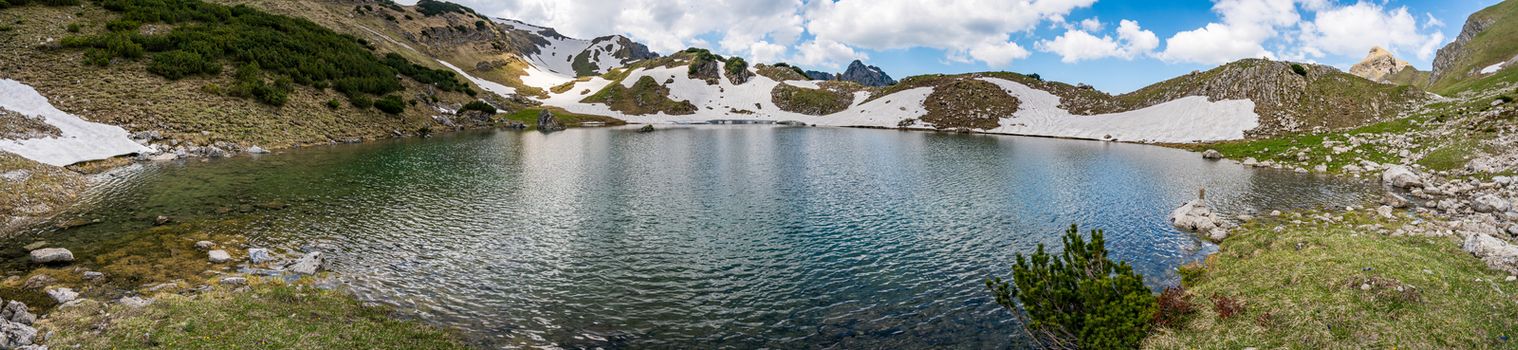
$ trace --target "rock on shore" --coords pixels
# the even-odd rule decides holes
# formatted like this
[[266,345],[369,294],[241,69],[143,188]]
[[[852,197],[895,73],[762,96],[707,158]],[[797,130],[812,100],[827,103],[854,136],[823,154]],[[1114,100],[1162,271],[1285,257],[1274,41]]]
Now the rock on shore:
[[71,251],[63,248],[44,248],[31,251],[30,254],[30,262],[43,264],[61,262],[71,262],[75,259]]
[[1169,219],[1173,226],[1182,230],[1204,234],[1210,239],[1215,242],[1221,241],[1227,237],[1227,233],[1223,226],[1223,221],[1209,207],[1204,199],[1196,199],[1186,203],[1172,212]]

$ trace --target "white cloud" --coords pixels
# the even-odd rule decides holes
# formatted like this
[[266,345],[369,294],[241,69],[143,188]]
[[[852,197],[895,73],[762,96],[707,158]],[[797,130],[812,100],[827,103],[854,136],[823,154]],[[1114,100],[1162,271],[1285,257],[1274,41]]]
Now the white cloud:
[[854,47],[875,50],[887,50],[920,47],[944,49],[950,59],[969,58],[999,65],[1009,64],[1011,60],[1026,57],[1026,50],[1014,43],[998,40],[990,41],[985,38],[1008,38],[1014,34],[1030,31],[1043,21],[1061,21],[1071,10],[1092,5],[1097,0],[1032,0],[1016,1],[994,0],[901,0],[892,1],[872,0],[820,0],[808,3],[805,13],[807,31],[819,38],[845,43]]
[[1311,56],[1317,57],[1325,54],[1351,56],[1362,55],[1373,47],[1379,46],[1395,52],[1412,52],[1421,60],[1429,59],[1443,40],[1443,34],[1436,31],[1422,33],[1415,17],[1404,7],[1389,9],[1375,3],[1359,2],[1351,5],[1318,12],[1312,22],[1304,22],[1301,26],[1301,41],[1304,50],[1309,50]]
[[1103,25],[1098,18],[1094,17],[1083,20],[1079,22],[1080,28],[1088,32],[1099,32],[1103,29]]
[[1030,53],[1015,42],[993,42],[981,43],[970,49],[968,53],[970,57],[983,62],[992,67],[1004,67],[1009,65],[1015,60],[1028,57]]
[[[1166,40],[1166,49],[1157,56],[1171,62],[1218,64],[1244,58],[1277,57],[1308,61],[1329,56],[1358,57],[1374,46],[1381,46],[1394,51],[1410,51],[1425,61],[1445,39],[1438,31],[1420,32],[1419,22],[1404,7],[1389,9],[1376,3],[1363,1],[1350,5],[1343,5],[1327,0],[1216,0],[1213,9],[1222,20],[1196,29],[1177,33]],[[1430,15],[1421,28],[1426,29],[1443,25]],[[1303,19],[1303,12],[1313,16],[1309,22]],[[1267,50],[1267,44],[1277,47],[1277,51]]]
[[1038,50],[1058,54],[1064,63],[1074,63],[1084,60],[1090,60],[1113,57],[1128,59],[1150,54],[1159,44],[1159,39],[1153,32],[1142,29],[1136,21],[1122,20],[1117,31],[1118,37],[1104,36],[1098,37],[1083,29],[1070,29],[1054,39],[1040,41],[1035,45]]
[[796,47],[798,52],[794,59],[796,63],[811,66],[816,66],[833,69],[839,68],[843,63],[858,59],[862,60],[869,59],[867,55],[858,52],[844,44],[828,40],[811,40]]

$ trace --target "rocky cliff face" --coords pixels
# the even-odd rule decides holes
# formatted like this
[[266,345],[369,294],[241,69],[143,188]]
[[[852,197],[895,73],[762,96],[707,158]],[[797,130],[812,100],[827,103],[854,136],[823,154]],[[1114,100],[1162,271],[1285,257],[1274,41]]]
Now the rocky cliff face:
[[865,65],[860,60],[855,60],[849,66],[845,72],[837,76],[837,80],[852,81],[862,85],[876,87],[897,84],[894,80],[882,70],[878,67]]
[[806,70],[805,75],[811,80],[834,80],[835,76],[833,73],[830,73],[818,71]]
[[[1439,50],[1433,63],[1433,71],[1430,79],[1435,82],[1452,73],[1460,62],[1464,60],[1469,53],[1467,47],[1478,35],[1485,31],[1496,22],[1496,17],[1482,16],[1478,14],[1473,15],[1468,19],[1459,35],[1455,40]],[[1458,72],[1458,74],[1465,74],[1469,72]]]
[[1372,49],[1362,61],[1352,66],[1349,73],[1370,80],[1379,82],[1384,81],[1386,77],[1397,73],[1403,69],[1411,66],[1407,62],[1397,58],[1389,51],[1377,46]]

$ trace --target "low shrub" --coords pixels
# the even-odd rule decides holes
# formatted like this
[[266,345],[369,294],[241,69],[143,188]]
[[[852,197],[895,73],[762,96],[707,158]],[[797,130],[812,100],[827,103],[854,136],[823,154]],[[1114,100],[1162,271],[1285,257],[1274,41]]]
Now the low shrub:
[[341,104],[340,103],[337,99],[331,99],[325,103],[329,109],[337,110],[336,109],[340,108]]
[[1290,67],[1293,72],[1301,76],[1307,76],[1308,72],[1302,65],[1293,63]]
[[199,75],[215,75],[221,73],[221,66],[204,58],[198,54],[190,52],[175,50],[154,55],[147,69],[152,73],[157,74],[171,80],[177,80],[188,76]]
[[352,106],[358,109],[365,109],[369,108],[373,106],[374,102],[371,98],[365,95],[357,94],[359,95],[353,95],[349,97],[349,101]]
[[471,110],[483,112],[483,113],[492,115],[498,112],[497,108],[487,103],[482,101],[477,100],[468,103],[463,106],[458,112],[472,111]]
[[1148,333],[1158,308],[1156,298],[1143,284],[1142,275],[1135,273],[1130,265],[1111,261],[1107,257],[1102,230],[1093,230],[1090,241],[1083,240],[1076,226],[1072,225],[1063,238],[1065,249],[1060,255],[1049,255],[1041,243],[1031,256],[1017,254],[1011,284],[996,278],[985,281],[997,303],[1017,315],[1036,342],[1047,347],[1108,349],[1137,348]]
[[1220,319],[1228,319],[1241,314],[1245,311],[1245,305],[1239,300],[1216,294],[1211,297],[1213,304],[1214,310]]
[[404,111],[405,107],[404,101],[398,95],[387,95],[374,101],[374,107],[385,113],[394,114],[398,114]]
[[1169,328],[1181,327],[1197,311],[1190,301],[1191,296],[1187,292],[1185,288],[1181,286],[1177,286],[1164,289],[1157,299],[1158,310],[1155,314],[1154,323],[1156,326]]

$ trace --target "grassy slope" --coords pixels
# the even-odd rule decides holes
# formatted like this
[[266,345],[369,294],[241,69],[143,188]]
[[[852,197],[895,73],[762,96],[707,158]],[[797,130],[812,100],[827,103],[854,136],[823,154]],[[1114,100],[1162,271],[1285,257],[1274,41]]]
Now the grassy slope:
[[623,125],[627,122],[618,119],[601,116],[572,113],[557,107],[536,107],[532,108],[527,108],[507,114],[502,114],[497,116],[507,120],[519,122],[533,128],[537,127],[537,121],[539,113],[546,108],[562,123],[568,126],[578,126],[585,122],[600,122],[609,125]]
[[1446,95],[1453,95],[1465,91],[1487,89],[1499,83],[1518,81],[1518,70],[1510,67],[1495,75],[1484,77],[1474,77],[1472,73],[1490,65],[1512,59],[1518,52],[1518,24],[1518,1],[1504,1],[1472,14],[1470,19],[1494,19],[1495,23],[1464,46],[1465,55],[1445,72],[1440,79],[1432,84],[1431,90]]
[[[1293,224],[1287,219],[1257,221],[1245,225],[1220,246],[1220,252],[1210,257],[1202,270],[1186,282],[1199,312],[1182,330],[1161,330],[1147,341],[1146,347],[1159,349],[1222,348],[1400,348],[1417,349],[1513,347],[1518,340],[1500,341],[1499,336],[1518,337],[1518,292],[1518,284],[1502,281],[1505,277],[1459,249],[1447,238],[1385,236],[1359,225],[1380,225],[1392,230],[1408,219],[1388,220],[1369,218],[1370,214],[1347,214],[1345,222]],[[1246,309],[1241,315],[1221,320],[1208,300],[1213,294],[1242,300]],[[1279,233],[1272,230],[1278,224],[1285,229]]]
[[79,307],[62,310],[38,324],[44,332],[53,331],[54,336],[45,342],[52,348],[121,349],[142,348],[197,349],[467,349],[448,332],[415,323],[392,319],[386,309],[364,306],[343,293],[275,282],[257,285],[246,291],[233,291],[225,287],[192,296],[160,294],[152,305],[136,309],[117,304],[105,305],[91,302]]
[[[317,144],[352,138],[387,138],[397,131],[407,133],[431,124],[430,112],[424,108],[409,108],[399,116],[389,115],[373,109],[356,109],[343,102],[336,110],[324,105],[330,100],[347,101],[335,91],[298,86],[284,107],[275,107],[214,92],[211,86],[229,87],[233,69],[227,68],[220,77],[195,77],[172,81],[147,72],[143,67],[147,60],[119,62],[103,68],[86,66],[82,63],[83,53],[77,50],[40,50],[35,47],[49,38],[61,38],[71,34],[65,29],[71,24],[80,23],[82,35],[104,31],[103,24],[118,15],[87,2],[84,6],[60,8],[36,6],[25,6],[0,10],[0,23],[24,22],[0,35],[0,74],[30,84],[61,109],[94,121],[120,125],[131,131],[162,130],[165,137],[204,145],[219,141],[278,148],[299,144]],[[401,79],[408,90],[398,94],[410,97],[425,91],[426,87],[408,79]],[[461,104],[473,99],[461,93],[438,93],[444,102]]]
[[778,84],[771,90],[771,101],[780,109],[784,111],[813,115],[827,115],[840,112],[852,105],[854,98],[852,92],[835,89],[822,88],[812,89],[783,84]]
[[[1123,109],[1137,109],[1192,95],[1207,96],[1213,100],[1232,99],[1249,99],[1255,102],[1262,126],[1255,134],[1275,135],[1318,128],[1333,130],[1357,127],[1394,118],[1407,107],[1425,99],[1424,94],[1413,87],[1388,85],[1374,82],[1324,66],[1303,65],[1307,72],[1306,76],[1293,73],[1291,63],[1256,59],[1244,59],[1209,70],[1186,75],[1155,84],[1117,97]],[[1294,130],[1289,127],[1293,120],[1298,127]]]

